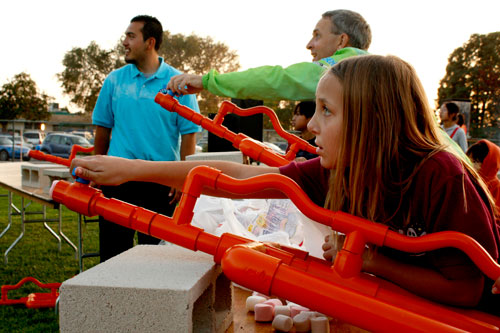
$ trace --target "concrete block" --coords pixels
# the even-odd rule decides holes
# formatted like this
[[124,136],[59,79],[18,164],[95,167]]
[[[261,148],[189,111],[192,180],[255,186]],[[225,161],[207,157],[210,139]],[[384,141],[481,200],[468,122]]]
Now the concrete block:
[[67,169],[67,167],[52,163],[43,163],[39,164],[31,163],[21,164],[22,185],[35,188],[44,188],[50,186],[48,177],[44,175],[43,171],[47,169]]
[[64,282],[60,289],[59,310],[60,332],[224,332],[232,322],[231,301],[231,283],[221,272],[221,268],[213,263],[213,257],[204,253],[191,251],[174,245],[155,246],[151,245],[139,245]]
[[187,156],[185,160],[219,160],[230,161],[239,163],[243,163],[243,156],[241,152],[242,151],[232,151],[228,152],[209,152],[199,153]]
[[65,168],[51,168],[45,169],[42,171],[44,178],[48,178],[48,183],[44,188],[44,192],[46,193],[50,193],[50,189],[53,182],[53,181],[58,180],[64,180],[70,182],[74,182],[74,178],[71,175],[68,168],[64,167]]

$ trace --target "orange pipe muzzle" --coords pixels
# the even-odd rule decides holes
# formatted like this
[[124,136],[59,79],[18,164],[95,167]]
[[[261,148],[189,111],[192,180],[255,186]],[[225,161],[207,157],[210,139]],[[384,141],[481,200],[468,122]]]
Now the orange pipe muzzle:
[[53,200],[57,202],[62,203],[69,209],[87,216],[92,216],[97,215],[90,210],[91,203],[95,201],[97,197],[103,197],[102,192],[99,190],[80,183],[71,184],[65,181],[59,180],[61,181],[54,181],[51,188],[50,193]]

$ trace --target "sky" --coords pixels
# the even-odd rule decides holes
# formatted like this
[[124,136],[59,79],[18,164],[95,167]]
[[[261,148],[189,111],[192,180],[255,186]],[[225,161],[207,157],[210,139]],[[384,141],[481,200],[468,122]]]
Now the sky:
[[123,0],[119,1],[30,0],[20,1],[7,0],[2,2],[0,14],[0,30],[3,34],[0,55],[0,86],[13,79],[15,75],[26,71],[36,83],[39,90],[55,98],[61,107],[68,107],[71,113],[79,111],[63,93],[56,75],[64,70],[62,63],[65,53],[76,47],[86,48],[91,41],[96,41],[103,49],[110,49],[116,45],[129,23],[131,18],[142,13],[157,17],[162,23],[164,30],[187,35],[194,33],[203,37],[210,36],[216,41],[224,43],[237,52],[242,70],[263,65],[276,65],[287,66],[298,62],[311,61],[312,57],[305,47],[317,22],[325,11],[337,9],[349,9],[360,13],[370,25],[372,30],[372,43],[369,49],[370,53],[385,55],[389,54],[399,56],[415,67],[433,107],[440,81],[445,74],[449,55],[457,48],[467,42],[473,33],[485,34],[500,30],[500,0],[422,0],[418,1],[368,0],[331,1],[313,0],[262,0],[242,1],[238,0],[140,1]]

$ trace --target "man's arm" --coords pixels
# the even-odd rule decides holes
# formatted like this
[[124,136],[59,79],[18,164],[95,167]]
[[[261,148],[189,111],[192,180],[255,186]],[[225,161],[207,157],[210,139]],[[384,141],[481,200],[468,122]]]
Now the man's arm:
[[203,76],[188,74],[183,74],[172,77],[167,88],[178,94],[193,94],[205,89],[215,95],[219,96],[243,99],[270,100],[315,100],[316,87],[325,70],[341,60],[349,57],[367,54],[366,51],[350,47],[346,47],[336,52],[332,56],[322,59],[319,63],[303,62],[284,67],[280,66],[264,66],[253,68],[243,71],[220,74],[213,69],[207,74]]
[[195,153],[196,141],[196,133],[191,133],[187,134],[181,135],[180,160],[185,160],[186,156],[191,155]]
[[104,127],[100,126],[96,126],[96,133],[94,143],[94,154],[97,155],[106,155],[108,151],[109,147],[110,140],[111,134],[111,129],[109,128]]
[[316,88],[318,81],[326,68],[314,63],[303,62],[284,68],[280,66],[265,66],[249,69],[245,71],[220,74],[214,70],[203,76],[188,74],[183,74],[172,77],[167,87],[169,89],[176,93],[183,94],[191,94],[206,89],[213,94],[220,96],[243,99],[274,100],[314,100]]

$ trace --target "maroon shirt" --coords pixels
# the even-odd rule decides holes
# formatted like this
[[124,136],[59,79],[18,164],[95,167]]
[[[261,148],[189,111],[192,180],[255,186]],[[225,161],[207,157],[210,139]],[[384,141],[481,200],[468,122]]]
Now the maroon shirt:
[[[498,248],[499,238],[493,213],[483,189],[472,179],[456,157],[447,152],[438,152],[426,161],[421,167],[413,181],[411,187],[403,199],[403,208],[388,223],[391,229],[405,235],[417,237],[430,233],[442,231],[457,231],[469,235],[481,244],[496,261],[499,255]],[[378,250],[391,257],[409,263],[434,268],[450,279],[461,279],[478,273],[473,264],[464,253],[455,249],[443,249],[422,254],[410,254],[387,248]],[[317,205],[323,207],[328,189],[329,171],[320,166],[320,157],[304,162],[293,162],[280,168],[280,173],[293,179]],[[407,226],[402,226],[403,217],[405,216],[408,208],[411,213],[411,219]],[[386,207],[397,207],[399,199],[385,204]],[[485,285],[488,292],[491,286]]]

